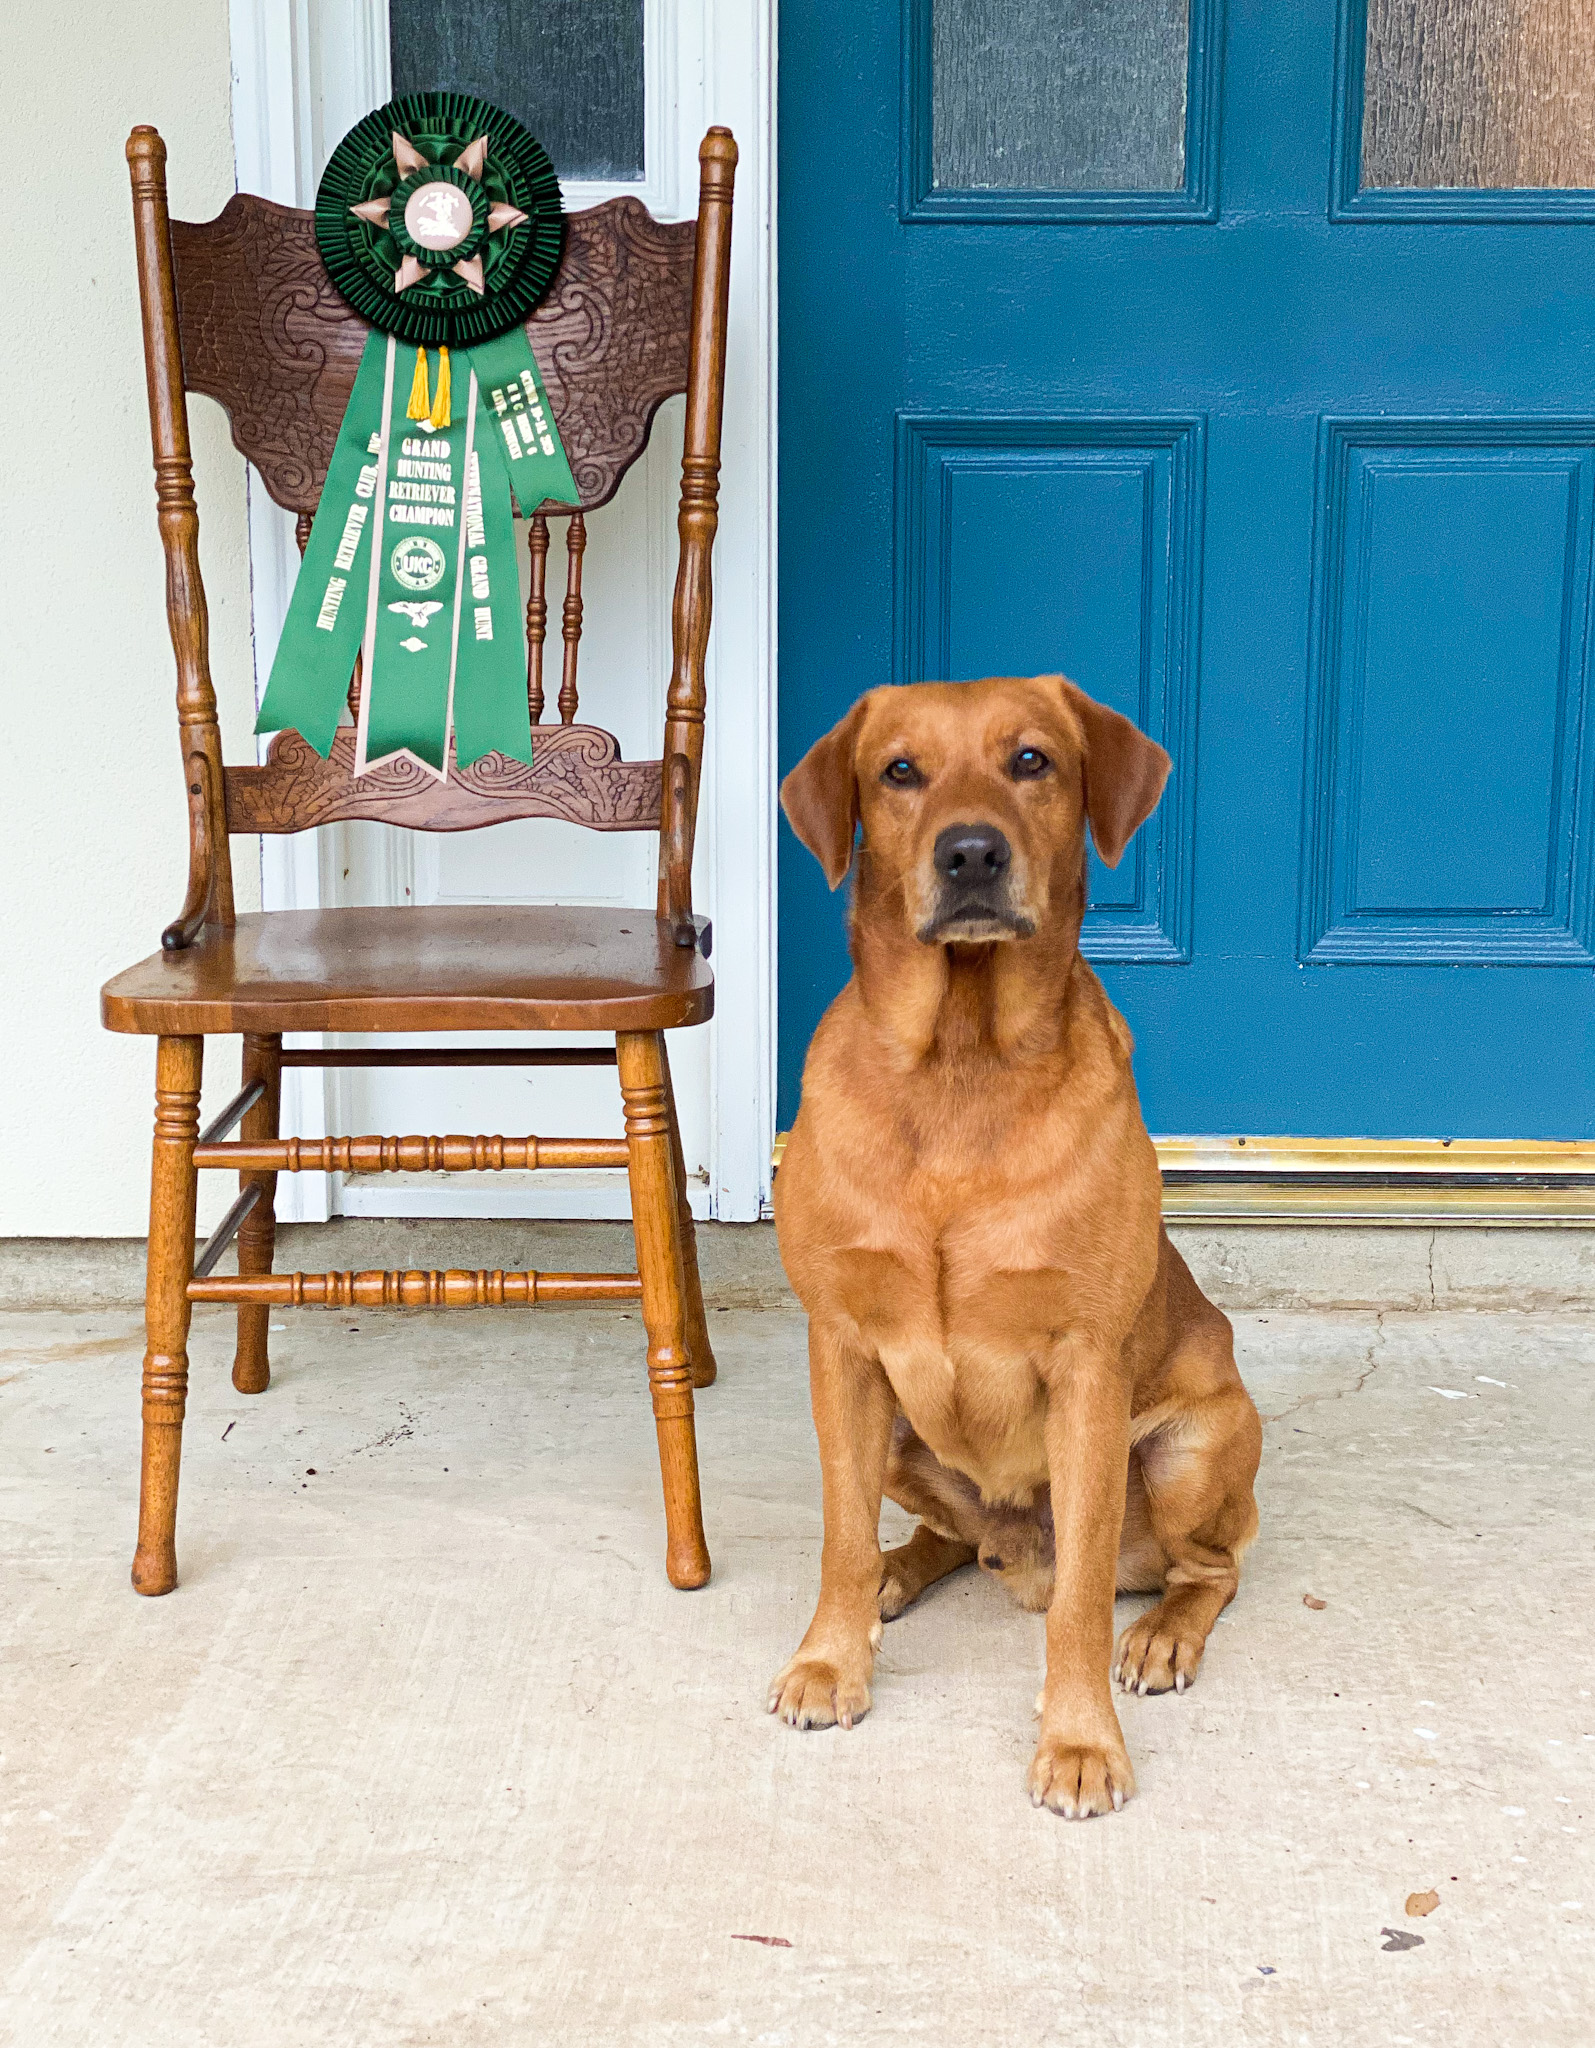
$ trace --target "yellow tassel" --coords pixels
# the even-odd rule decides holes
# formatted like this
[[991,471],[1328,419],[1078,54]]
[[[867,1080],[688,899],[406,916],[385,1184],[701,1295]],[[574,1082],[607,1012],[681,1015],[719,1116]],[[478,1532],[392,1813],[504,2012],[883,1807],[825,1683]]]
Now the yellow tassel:
[[440,347],[434,400],[430,409],[430,424],[434,430],[448,428],[451,424],[451,383],[449,353],[448,347]]
[[431,409],[425,348],[417,350],[417,358],[406,416],[413,421],[423,421],[428,419]]

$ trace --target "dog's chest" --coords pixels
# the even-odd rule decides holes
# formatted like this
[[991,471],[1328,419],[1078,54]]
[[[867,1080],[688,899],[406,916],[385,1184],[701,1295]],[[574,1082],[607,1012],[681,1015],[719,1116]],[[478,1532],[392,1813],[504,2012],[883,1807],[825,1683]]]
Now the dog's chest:
[[[819,1322],[838,1315],[885,1370],[906,1418],[939,1459],[973,1477],[990,1499],[1022,1495],[1045,1478],[1046,1387],[1070,1338],[1120,1323],[1125,1246],[1146,1233],[1135,1173],[1124,1171],[1125,1140],[1140,1128],[1131,1090],[1091,1088],[1076,1074],[1067,1090],[958,1085],[927,1075],[898,1080],[890,1092],[843,1086],[838,1054],[827,1048],[821,1087],[806,1089],[799,1141],[776,1187],[783,1256],[800,1295]],[[1156,1165],[1142,1136],[1151,1210],[1156,1215]]]
[[1066,1313],[1067,1278],[1054,1271],[1003,1272],[990,1252],[973,1258],[967,1245],[938,1243],[925,1254],[870,1252],[845,1253],[840,1263],[844,1304],[888,1376],[904,1415],[939,1459],[974,1478],[989,1499],[1023,1496],[1046,1476],[1044,1364]]

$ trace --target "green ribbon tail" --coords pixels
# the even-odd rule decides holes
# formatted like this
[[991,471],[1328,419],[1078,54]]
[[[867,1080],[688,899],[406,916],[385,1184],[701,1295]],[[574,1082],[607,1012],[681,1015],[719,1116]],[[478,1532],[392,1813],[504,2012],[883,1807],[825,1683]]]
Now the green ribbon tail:
[[383,418],[388,349],[386,337],[374,333],[368,338],[336,443],[256,723],[257,734],[295,728],[321,757],[327,758],[344,709],[355,660],[366,623],[366,564],[378,482],[377,445]]
[[399,365],[389,380],[379,456],[380,479],[365,623],[365,672],[356,755],[357,774],[405,752],[440,777],[446,773],[460,562],[467,422],[463,415],[439,430],[407,418],[414,352],[388,343]]
[[511,486],[494,414],[473,373],[470,386],[470,442],[466,465],[464,541],[454,697],[454,731],[457,764],[463,768],[491,753],[530,765],[533,759]]
[[495,340],[469,348],[470,367],[478,378],[488,414],[497,427],[500,452],[521,512],[529,517],[545,500],[572,507],[579,504],[578,492],[524,327],[517,326]]
[[381,333],[369,337],[339,434],[257,723],[258,732],[294,727],[326,759],[342,716],[355,657],[363,645],[365,661],[355,773],[404,754],[440,777],[447,773],[451,728],[458,765],[467,766],[493,753],[530,765],[532,746],[520,625],[513,505],[529,514],[545,502],[575,506],[579,495],[525,331],[520,328],[455,356],[455,377],[468,388],[461,416],[444,429],[409,419],[409,352]]

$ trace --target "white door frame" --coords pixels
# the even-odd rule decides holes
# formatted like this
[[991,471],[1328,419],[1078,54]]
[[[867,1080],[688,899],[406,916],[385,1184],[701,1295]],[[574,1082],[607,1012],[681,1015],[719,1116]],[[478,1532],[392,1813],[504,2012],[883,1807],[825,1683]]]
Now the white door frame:
[[[710,1215],[744,1222],[768,1213],[774,1121],[775,989],[774,892],[776,621],[775,94],[776,0],[645,0],[646,169],[642,184],[567,183],[563,195],[570,211],[631,191],[661,219],[695,212],[697,142],[714,121],[731,126],[739,144],[719,537],[716,548],[714,625],[708,656],[708,747],[697,866],[701,904],[715,926],[716,1015],[710,1026]],[[309,207],[327,149],[352,123],[391,95],[386,0],[230,0],[235,167],[238,189]],[[258,701],[297,567],[292,521],[250,477],[249,519]],[[336,900],[336,828],[261,840],[262,902],[267,909],[313,908]],[[339,1076],[298,1069],[284,1074],[284,1124],[307,1137],[342,1127]],[[330,1176],[301,1174],[279,1181],[279,1215],[285,1220],[325,1219],[337,1202]]]

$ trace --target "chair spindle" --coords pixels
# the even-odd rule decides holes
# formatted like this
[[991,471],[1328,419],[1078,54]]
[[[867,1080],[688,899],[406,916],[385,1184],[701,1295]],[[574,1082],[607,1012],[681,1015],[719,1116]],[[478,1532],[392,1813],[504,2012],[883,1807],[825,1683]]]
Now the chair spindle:
[[200,567],[196,507],[165,182],[166,146],[154,128],[140,125],[129,136],[127,156],[131,177],[159,529],[166,563],[166,611],[176,668],[176,701],[185,783],[202,808],[190,805],[189,885],[182,912],[162,934],[163,950],[179,950],[193,944],[206,921],[228,929],[236,923],[225,808],[223,760],[216,699],[210,675],[208,613]]
[[545,515],[539,510],[529,519],[527,539],[530,567],[530,590],[526,610],[526,632],[528,648],[527,690],[531,724],[542,723],[544,705],[543,656],[547,625],[546,566],[549,544],[549,531]]
[[570,513],[567,526],[567,588],[563,611],[564,658],[558,702],[561,722],[568,725],[574,722],[578,707],[577,671],[583,612],[581,588],[583,556],[586,544],[585,522],[581,511]]

